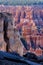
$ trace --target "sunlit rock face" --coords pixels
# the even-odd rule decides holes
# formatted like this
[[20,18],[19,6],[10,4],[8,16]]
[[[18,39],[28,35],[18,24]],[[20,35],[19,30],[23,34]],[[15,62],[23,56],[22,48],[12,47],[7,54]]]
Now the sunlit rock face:
[[12,52],[16,52],[22,56],[23,54],[23,49],[24,47],[20,39],[20,35],[18,30],[15,28],[14,29],[13,23],[13,19],[11,14],[10,13],[2,12],[0,14],[0,50],[3,51]]
[[[8,38],[10,38],[11,39],[11,36],[14,39],[13,33],[14,31],[12,31],[15,25],[16,27],[20,31],[20,33],[24,38],[26,40],[29,48],[28,52],[32,52],[32,53],[35,53],[36,55],[42,55],[43,54],[43,6],[40,6],[40,7],[39,6],[4,6],[4,7],[3,6],[2,7],[0,6],[0,12],[8,12],[8,13],[11,13],[13,17],[13,23],[12,24],[11,23],[8,23],[9,25],[8,25],[8,30],[7,30]],[[26,53],[28,51],[24,48],[24,50],[25,50],[24,53]],[[10,31],[9,29],[12,28],[11,32]],[[13,25],[13,28],[12,28],[12,25]],[[11,34],[9,34],[9,31]],[[12,17],[11,18],[12,18]],[[10,24],[11,24],[11,25]],[[11,26],[11,27],[10,26]],[[12,33],[11,33],[12,32]],[[11,35],[12,35],[12,36]],[[10,40],[9,40],[10,41]],[[13,42],[14,43],[14,42]]]

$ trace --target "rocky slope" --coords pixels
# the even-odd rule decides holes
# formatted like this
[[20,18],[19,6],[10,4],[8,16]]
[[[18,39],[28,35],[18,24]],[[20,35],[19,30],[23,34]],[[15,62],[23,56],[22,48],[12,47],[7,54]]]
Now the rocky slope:
[[[43,57],[41,61],[40,60],[39,62],[40,58],[39,59],[38,61],[38,57],[37,56],[31,53],[26,54],[24,57],[19,56],[17,53],[9,53],[0,51],[0,64],[3,65],[43,65]],[[27,58],[28,56],[28,60]],[[35,56],[35,59],[34,57]],[[36,61],[36,59],[37,59],[37,60]]]

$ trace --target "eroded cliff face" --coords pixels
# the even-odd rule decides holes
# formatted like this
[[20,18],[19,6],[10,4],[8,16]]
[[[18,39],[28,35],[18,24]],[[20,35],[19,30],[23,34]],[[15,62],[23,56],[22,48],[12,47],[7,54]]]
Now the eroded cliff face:
[[4,18],[3,20],[3,16],[4,15],[0,14],[0,50],[2,51],[6,51],[6,42],[4,40],[4,32],[3,28],[5,27],[3,27],[4,21],[3,23]]
[[0,51],[15,52],[16,52],[22,56],[23,54],[23,49],[24,47],[21,41],[19,35],[20,37],[19,31],[15,28],[14,27],[16,26],[13,26],[13,19],[11,14],[10,13],[2,12],[0,14]]
[[[13,30],[14,26],[16,26],[17,29],[20,31],[20,34],[23,36],[23,38],[25,38],[26,41],[26,40],[29,48],[29,50],[28,50],[29,52],[35,53],[36,55],[42,55],[43,54],[43,8],[42,7],[38,7],[38,6],[15,6],[13,7],[13,6],[9,6],[8,8],[6,5],[5,7],[2,7],[2,10],[0,6],[0,12],[8,12],[8,13],[11,13],[13,17],[13,23],[12,24],[11,23],[8,23],[9,25],[8,28],[9,30],[7,30],[8,32],[7,33],[8,34],[8,37],[7,40],[9,40],[10,37],[13,37],[13,35],[14,33],[13,33],[14,31],[12,31],[12,33],[11,33],[11,30]],[[4,33],[0,33],[1,36],[4,35]],[[26,53],[27,51],[26,49],[24,49],[25,50],[24,53]],[[0,27],[3,28],[2,24]],[[13,25],[13,28],[12,28],[12,25]],[[10,32],[11,34],[8,33]],[[10,17],[11,19],[12,17]],[[2,39],[4,39],[3,37]],[[9,20],[9,17],[8,17]],[[0,20],[1,21],[1,19]],[[2,21],[4,21],[2,20]],[[11,28],[11,30],[10,29]],[[3,31],[3,29],[2,30]],[[1,34],[3,34],[1,35]],[[7,15],[8,16],[8,15]],[[11,20],[10,20],[11,21]],[[11,24],[11,25],[10,25]],[[1,27],[2,26],[2,27]],[[11,27],[10,27],[11,26]],[[0,29],[1,30],[1,29]],[[5,32],[6,33],[6,32]],[[1,38],[1,37],[0,37]],[[1,40],[0,40],[1,41]],[[6,42],[5,42],[6,43]],[[9,42],[8,42],[9,43]]]

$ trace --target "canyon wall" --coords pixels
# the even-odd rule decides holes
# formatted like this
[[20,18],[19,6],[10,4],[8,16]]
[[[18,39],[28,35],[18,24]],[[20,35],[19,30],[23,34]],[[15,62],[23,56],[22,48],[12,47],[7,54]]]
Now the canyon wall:
[[[19,31],[22,36],[24,37],[27,42],[29,50],[28,51],[29,52],[35,53],[37,55],[43,55],[43,5],[42,7],[40,6],[41,7],[37,6],[0,6],[0,12],[7,12],[12,14],[13,18],[13,26],[17,26],[16,27]],[[27,51],[25,48],[24,49],[24,53],[28,52]],[[2,26],[0,29],[0,31],[2,27],[3,28]],[[4,34],[0,35],[2,36]],[[1,22],[1,21],[0,20],[0,22]],[[2,31],[3,31],[3,30],[2,29]],[[0,41],[1,41],[1,40],[0,39]],[[0,38],[1,38],[1,37],[0,37]]]

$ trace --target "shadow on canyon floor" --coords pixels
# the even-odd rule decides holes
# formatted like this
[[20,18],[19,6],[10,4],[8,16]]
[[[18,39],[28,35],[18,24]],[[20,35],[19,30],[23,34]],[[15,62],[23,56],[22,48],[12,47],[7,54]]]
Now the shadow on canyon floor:
[[15,53],[11,53],[5,52],[0,51],[0,64],[3,65],[43,65],[43,56],[41,57],[42,56],[39,57],[32,53],[27,53],[23,56],[21,56],[18,54],[14,52]]

